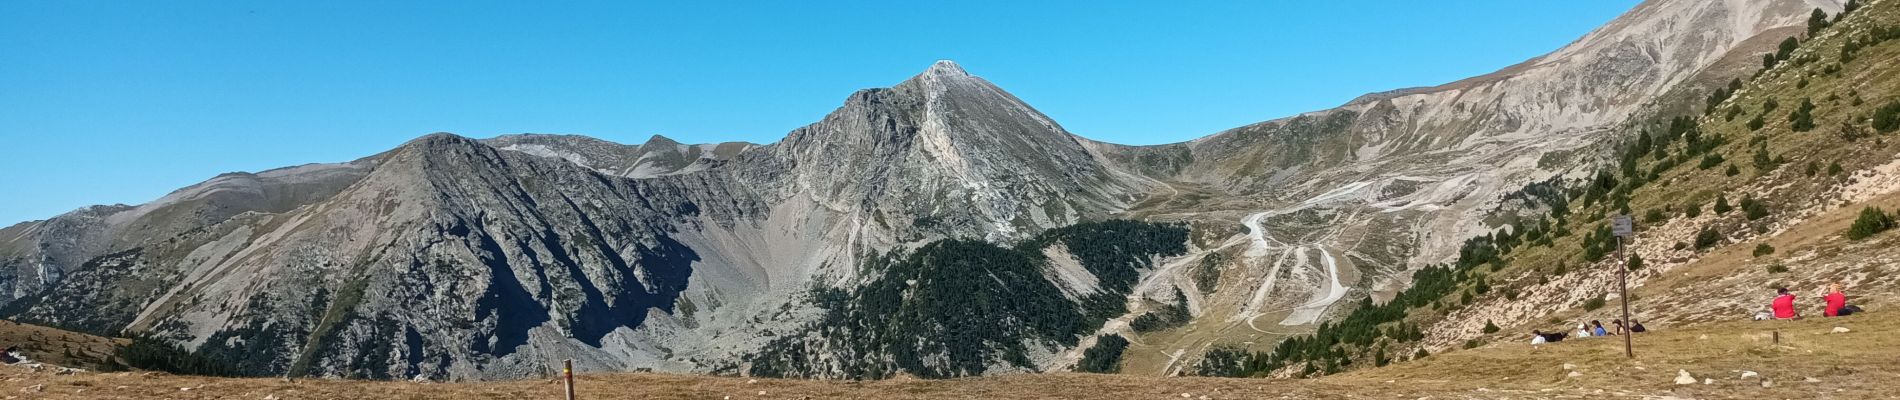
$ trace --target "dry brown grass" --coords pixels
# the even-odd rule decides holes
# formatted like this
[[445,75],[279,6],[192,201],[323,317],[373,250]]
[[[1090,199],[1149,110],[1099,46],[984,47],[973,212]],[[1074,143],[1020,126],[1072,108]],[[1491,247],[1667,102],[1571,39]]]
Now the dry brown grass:
[[0,349],[10,346],[18,346],[27,357],[33,361],[62,366],[93,368],[112,354],[115,345],[127,343],[122,339],[113,339],[34,325],[22,324],[7,320],[0,320]]
[[[1191,378],[1074,374],[1021,375],[951,380],[824,381],[761,379],[652,374],[585,374],[578,380],[581,399],[893,399],[936,398],[967,399],[1180,399],[1185,392],[1191,399],[1422,398],[1760,398],[1849,399],[1890,398],[1900,394],[1900,339],[1888,333],[1900,327],[1900,315],[1869,314],[1855,317],[1784,322],[1724,322],[1638,336],[1639,360],[1624,359],[1618,340],[1575,340],[1534,348],[1522,343],[1507,343],[1437,355],[1422,360],[1310,380]],[[0,367],[0,395],[29,398],[142,399],[399,399],[558,399],[562,391],[557,381],[542,380],[466,383],[429,383],[332,380],[233,379],[128,373],[58,375],[15,367]],[[1714,378],[1714,384],[1674,385],[1678,369],[1690,371],[1697,379]],[[1741,379],[1741,371],[1754,371],[1773,383],[1763,388],[1760,378]],[[1564,364],[1573,364],[1580,376],[1568,378]],[[1836,326],[1850,328],[1850,333],[1828,334]],[[1780,331],[1781,343],[1771,340],[1774,331]]]

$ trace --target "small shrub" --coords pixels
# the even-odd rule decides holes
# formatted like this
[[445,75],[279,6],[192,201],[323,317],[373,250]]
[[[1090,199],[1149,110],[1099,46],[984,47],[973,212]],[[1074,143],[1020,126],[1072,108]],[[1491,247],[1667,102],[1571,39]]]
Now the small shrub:
[[1721,165],[1725,160],[1720,154],[1711,153],[1703,157],[1698,164],[1698,169],[1706,170]]
[[1667,221],[1667,216],[1663,210],[1653,208],[1646,211],[1642,220],[1646,223],[1657,223]]
[[1746,218],[1751,221],[1758,220],[1769,215],[1769,212],[1764,204],[1760,201],[1748,196],[1743,199],[1741,203],[1741,208],[1744,212]]
[[1757,245],[1751,254],[1755,257],[1760,257],[1774,254],[1776,250],[1773,246],[1765,243]]
[[1583,304],[1583,308],[1587,311],[1594,311],[1603,307],[1608,303],[1602,295],[1588,300]]
[[1874,113],[1872,119],[1872,127],[1876,130],[1883,133],[1891,132],[1900,129],[1900,100],[1894,100],[1879,108]]
[[1780,274],[1789,272],[1789,269],[1784,265],[1780,263],[1775,263],[1766,267],[1766,272],[1773,274]]
[[1695,249],[1702,250],[1715,246],[1724,240],[1723,236],[1711,226],[1705,228],[1698,233],[1695,239]]
[[1718,195],[1718,198],[1712,210],[1718,215],[1723,215],[1733,210],[1733,207],[1729,204],[1724,195]]
[[1482,329],[1483,333],[1488,334],[1496,333],[1502,329],[1497,326],[1491,321],[1487,320],[1485,325]]
[[1831,162],[1827,168],[1826,175],[1833,176],[1837,176],[1843,173],[1844,171],[1843,167],[1837,162]]
[[1865,207],[1846,233],[1846,237],[1851,240],[1860,240],[1893,229],[1896,224],[1892,217],[1882,210],[1876,207]]
[[1626,264],[1626,268],[1631,271],[1639,270],[1645,267],[1644,260],[1639,256],[1641,255],[1632,254]]

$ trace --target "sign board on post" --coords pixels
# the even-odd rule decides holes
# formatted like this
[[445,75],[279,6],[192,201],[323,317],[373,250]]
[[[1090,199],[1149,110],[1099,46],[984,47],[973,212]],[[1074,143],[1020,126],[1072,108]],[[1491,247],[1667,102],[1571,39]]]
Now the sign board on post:
[[[1625,215],[1615,215],[1612,220],[1613,233],[1616,237],[1617,243],[1619,298],[1622,305],[1622,321],[1633,321],[1630,316],[1629,305],[1629,297],[1627,289],[1628,259],[1624,257],[1624,240],[1633,236],[1634,230],[1632,217]],[[1633,335],[1626,331],[1621,333],[1624,339],[1626,357],[1634,359],[1633,346]]]

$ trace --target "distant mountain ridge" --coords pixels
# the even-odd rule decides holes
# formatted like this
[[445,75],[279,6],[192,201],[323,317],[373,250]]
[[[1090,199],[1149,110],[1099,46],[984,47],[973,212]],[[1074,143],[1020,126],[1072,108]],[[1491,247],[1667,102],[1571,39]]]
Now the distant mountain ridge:
[[[658,135],[638,146],[567,135],[511,135],[481,140],[435,133],[361,160],[219,176],[140,206],[100,206],[0,229],[0,315],[102,334],[150,333],[263,374],[445,379],[519,377],[543,372],[551,360],[571,358],[589,370],[766,371],[785,376],[933,376],[1064,369],[1100,334],[1126,333],[1129,321],[1162,305],[1184,304],[1196,319],[1223,326],[1216,336],[1183,338],[1180,347],[1202,346],[1273,325],[1308,326],[1335,316],[1349,303],[1386,293],[1413,269],[1454,256],[1460,241],[1510,224],[1485,217],[1536,206],[1506,198],[1526,185],[1585,174],[1604,162],[1627,123],[1741,72],[1723,66],[1755,54],[1817,7],[1839,9],[1837,2],[1789,0],[1652,0],[1563,49],[1499,72],[1446,85],[1366,95],[1341,107],[1244,126],[1185,143],[1134,147],[1082,139],[1000,88],[945,60],[890,88],[860,90],[827,116],[771,144],[681,144]],[[1089,316],[1080,334],[1063,321],[1014,320],[1009,331],[1037,335],[1034,347],[988,337],[984,359],[932,364],[916,353],[948,349],[931,341],[975,334],[943,326],[911,332],[826,331],[838,321],[911,321],[875,312],[939,315],[937,302],[886,309],[862,304],[925,282],[891,281],[882,266],[900,265],[916,276],[968,277],[990,272],[928,256],[976,252],[956,241],[975,239],[1030,272],[992,280],[943,279],[979,289],[1055,287],[1065,293],[1016,310],[1069,307],[1117,314]],[[1104,241],[1110,228],[1184,243],[1109,250],[1080,245],[1013,247],[1047,240],[1049,232]],[[859,349],[834,337],[874,337],[881,343],[918,343],[918,347]],[[1137,230],[1102,221],[1135,217],[1157,225]],[[889,358],[860,364],[831,360],[856,354]],[[766,352],[792,342],[806,347],[800,352]],[[1080,339],[1049,340],[1050,331]]]

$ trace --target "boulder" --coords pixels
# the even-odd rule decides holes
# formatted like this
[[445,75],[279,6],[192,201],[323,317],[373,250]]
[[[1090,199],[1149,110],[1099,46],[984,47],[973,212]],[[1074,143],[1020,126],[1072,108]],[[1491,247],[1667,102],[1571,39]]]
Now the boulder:
[[1675,383],[1679,385],[1688,385],[1697,383],[1699,381],[1685,370],[1679,370],[1678,376],[1675,380]]

